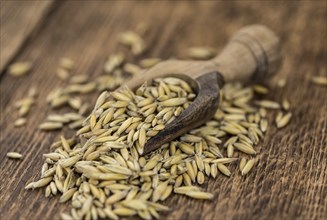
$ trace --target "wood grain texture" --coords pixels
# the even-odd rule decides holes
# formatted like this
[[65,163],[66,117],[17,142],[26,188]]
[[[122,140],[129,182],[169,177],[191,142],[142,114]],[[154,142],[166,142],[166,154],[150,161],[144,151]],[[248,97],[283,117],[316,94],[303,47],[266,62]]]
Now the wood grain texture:
[[53,5],[54,1],[50,0],[38,1],[14,1],[1,1],[0,14],[0,22],[1,32],[0,43],[1,47],[0,58],[0,73],[2,72],[6,65],[10,62],[25,43],[34,32],[36,33],[39,26],[46,20],[46,16]]
[[[0,111],[1,146],[0,161],[0,214],[0,219],[58,219],[58,212],[68,207],[58,204],[58,198],[45,199],[43,190],[29,191],[24,190],[25,183],[36,179],[39,175],[42,159],[42,153],[49,152],[49,144],[58,137],[60,132],[51,134],[38,131],[37,126],[44,118],[48,111],[42,97],[38,97],[38,103],[28,117],[28,127],[15,129],[12,122],[17,115],[13,106],[14,102],[24,96],[30,85],[36,85],[44,95],[60,84],[54,73],[60,57],[65,56],[72,58],[79,64],[75,72],[100,74],[106,56],[119,49],[115,40],[119,32],[129,29],[134,29],[139,22],[146,22],[149,26],[145,39],[150,48],[145,56],[156,56],[167,58],[171,56],[183,57],[188,46],[210,46],[221,49],[233,33],[243,26],[254,23],[261,23],[273,29],[280,35],[284,54],[284,64],[276,77],[270,81],[271,93],[268,97],[277,100],[287,97],[291,102],[294,116],[289,126],[281,130],[273,128],[269,129],[265,138],[258,146],[258,163],[248,176],[242,177],[239,173],[235,173],[229,178],[219,175],[216,179],[205,182],[204,188],[215,194],[215,200],[203,202],[180,196],[171,196],[165,203],[173,208],[171,212],[164,214],[162,219],[321,219],[327,219],[327,93],[326,88],[313,85],[309,80],[314,75],[326,75],[326,6],[326,1],[280,2],[260,1],[232,2],[130,2],[82,2],[73,1],[62,3],[53,13],[46,26],[30,39],[21,52],[15,56],[15,61],[24,60],[31,60],[35,65],[32,73],[20,78],[14,78],[5,73],[1,78],[0,87],[1,102]],[[5,159],[5,153],[13,150],[23,153],[24,159],[19,161]],[[276,88],[275,83],[280,77],[288,80],[287,86],[282,89]]]

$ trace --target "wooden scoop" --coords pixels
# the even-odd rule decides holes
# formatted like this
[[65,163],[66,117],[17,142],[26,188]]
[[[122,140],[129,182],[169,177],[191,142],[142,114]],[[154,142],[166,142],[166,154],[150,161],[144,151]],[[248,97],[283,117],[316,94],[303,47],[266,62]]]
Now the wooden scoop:
[[155,136],[148,140],[144,148],[144,154],[156,149],[168,142],[173,140],[179,136],[211,119],[218,108],[219,100],[219,90],[225,82],[235,81],[262,80],[267,78],[274,74],[280,65],[281,57],[279,42],[279,38],[271,30],[264,26],[260,25],[252,25],[243,28],[237,32],[219,55],[208,61],[187,61],[171,60],[162,62],[141,74],[136,76],[126,83],[128,87],[134,90],[145,82],[155,78],[167,76],[174,76],[183,79],[191,85],[197,94],[195,100],[182,113]]

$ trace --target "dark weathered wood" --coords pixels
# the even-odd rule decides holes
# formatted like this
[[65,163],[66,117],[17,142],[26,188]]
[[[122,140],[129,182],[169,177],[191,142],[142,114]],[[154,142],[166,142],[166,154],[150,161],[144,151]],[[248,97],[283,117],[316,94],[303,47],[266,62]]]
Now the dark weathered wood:
[[0,42],[1,47],[0,58],[0,75],[5,67],[22,47],[24,44],[33,33],[37,31],[42,22],[46,20],[45,17],[49,12],[54,2],[53,0],[35,1],[14,1],[1,1],[0,4],[1,4],[0,11],[1,9],[0,18],[1,35]]
[[[237,173],[235,165],[229,168],[236,171],[230,178],[220,175],[214,180],[207,181],[202,187],[215,193],[215,200],[203,202],[180,196],[172,196],[164,203],[173,208],[171,212],[163,213],[163,219],[326,219],[327,209],[327,149],[327,95],[326,88],[317,86],[309,81],[314,74],[326,75],[326,1],[291,1],[281,2],[277,1],[203,2],[135,2],[65,1],[57,9],[40,32],[31,38],[28,43],[14,61],[27,60],[34,62],[35,67],[29,75],[19,78],[14,78],[4,73],[0,83],[0,144],[1,148],[0,159],[0,215],[0,219],[56,219],[60,211],[67,209],[67,205],[58,205],[58,198],[44,199],[44,190],[24,191],[24,184],[38,177],[42,163],[42,153],[49,152],[49,144],[58,137],[59,132],[52,134],[41,132],[36,127],[43,120],[48,110],[42,97],[38,97],[38,103],[28,117],[28,127],[15,129],[12,123],[17,115],[13,107],[15,100],[23,98],[30,85],[37,85],[42,94],[46,94],[61,83],[54,74],[60,56],[72,57],[78,64],[76,72],[95,75],[100,73],[106,56],[119,49],[115,40],[119,32],[129,29],[133,29],[142,21],[149,24],[144,38],[150,47],[145,57],[156,56],[167,58],[174,56],[180,58],[189,46],[210,46],[221,49],[231,35],[243,26],[254,23],[261,23],[271,28],[280,36],[285,59],[282,68],[269,84],[272,92],[268,98],[281,100],[286,96],[292,103],[293,118],[289,126],[281,130],[270,128],[265,138],[256,148],[259,152],[258,163],[248,176],[244,177]],[[7,160],[4,154],[12,149],[23,153],[24,159],[20,161]],[[287,86],[281,89],[275,86],[276,81],[281,78],[287,79]]]

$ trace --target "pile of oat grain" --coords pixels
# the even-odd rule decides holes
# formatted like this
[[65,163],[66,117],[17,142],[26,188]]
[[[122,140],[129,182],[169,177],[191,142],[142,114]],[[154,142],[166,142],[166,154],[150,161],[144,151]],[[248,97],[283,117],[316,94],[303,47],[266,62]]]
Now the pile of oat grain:
[[[41,130],[52,131],[67,126],[72,129],[78,129],[73,137],[68,138],[63,136],[51,146],[52,152],[44,154],[45,161],[41,171],[41,176],[37,181],[28,183],[25,189],[45,188],[45,196],[60,195],[59,203],[71,201],[71,211],[61,214],[62,219],[94,219],[103,218],[118,219],[124,217],[137,215],[144,219],[159,218],[159,212],[170,210],[166,206],[159,204],[173,194],[179,194],[196,199],[212,199],[215,195],[200,188],[208,178],[216,178],[219,173],[229,177],[231,173],[229,163],[238,163],[241,174],[246,175],[255,164],[256,146],[263,137],[270,124],[267,118],[267,110],[277,111],[276,124],[279,129],[286,126],[291,117],[289,101],[284,100],[282,104],[273,101],[257,98],[257,93],[262,97],[268,93],[268,89],[260,85],[245,86],[238,82],[226,84],[222,89],[220,106],[212,120],[145,156],[141,156],[146,141],[153,137],[184,110],[196,96],[189,85],[183,80],[171,77],[155,79],[152,84],[144,84],[134,92],[124,86],[119,91],[109,92],[124,82],[124,74],[140,74],[143,68],[148,68],[159,62],[158,58],[142,59],[138,65],[127,62],[122,52],[111,55],[104,66],[104,74],[94,79],[86,75],[70,75],[74,68],[74,62],[66,58],[61,60],[57,73],[58,77],[66,82],[65,86],[54,89],[45,99],[53,110],[67,105],[73,110],[63,114],[53,113],[47,116],[46,120],[39,126]],[[142,54],[146,47],[141,37],[133,32],[124,32],[118,41],[127,45],[135,55]],[[189,56],[198,59],[208,59],[215,55],[215,50],[197,47],[190,49]],[[81,94],[92,93],[103,90],[92,109],[80,96]],[[19,158],[22,156],[11,151],[7,157]],[[29,100],[33,100],[34,94],[29,94]],[[24,122],[16,122],[21,126],[26,123],[26,118]]]

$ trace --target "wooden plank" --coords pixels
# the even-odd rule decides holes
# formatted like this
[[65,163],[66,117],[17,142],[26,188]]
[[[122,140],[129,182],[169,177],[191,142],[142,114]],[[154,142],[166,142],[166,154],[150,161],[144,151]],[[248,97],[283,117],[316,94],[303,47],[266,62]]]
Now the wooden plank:
[[1,47],[0,58],[0,75],[6,66],[17,53],[27,40],[32,33],[37,30],[39,26],[49,11],[54,2],[55,1],[50,0],[38,1],[14,1],[1,1],[0,14],[0,20],[1,32],[0,43]]
[[[284,53],[284,65],[276,77],[269,82],[272,91],[270,98],[281,101],[286,96],[292,103],[293,118],[289,126],[278,132],[274,127],[269,130],[264,140],[259,146],[259,162],[247,177],[242,177],[236,172],[229,178],[220,175],[214,180],[207,181],[204,185],[205,189],[214,193],[216,198],[212,201],[201,202],[179,196],[171,196],[165,204],[172,207],[172,211],[162,215],[166,219],[326,219],[327,207],[326,175],[327,169],[326,131],[327,127],[327,97],[326,88],[313,85],[309,80],[313,75],[326,74],[326,2],[321,1],[309,2],[265,2],[198,2],[187,3],[183,2],[71,2],[66,2],[57,10],[39,35],[32,39],[22,52],[15,60],[30,60],[35,64],[32,74],[19,78],[14,78],[5,74],[0,83],[1,104],[0,109],[1,144],[0,163],[2,168],[0,172],[1,177],[0,211],[2,219],[52,219],[58,216],[59,212],[65,210],[67,206],[58,204],[58,198],[45,199],[43,190],[24,191],[25,183],[38,178],[42,161],[42,153],[50,152],[48,146],[60,133],[49,134],[38,131],[37,126],[45,117],[47,110],[43,97],[38,97],[38,105],[33,108],[33,113],[29,115],[28,129],[24,128],[14,129],[12,122],[16,116],[13,106],[14,101],[23,97],[30,85],[37,85],[42,94],[46,94],[61,83],[54,74],[59,58],[65,55],[75,60],[78,65],[76,72],[94,74],[100,74],[106,56],[119,49],[116,43],[117,34],[122,31],[135,28],[140,22],[147,22],[150,28],[144,37],[150,48],[146,56],[158,56],[166,58],[172,56],[183,57],[183,52],[190,46],[211,46],[221,49],[229,37],[242,26],[260,21],[274,30],[281,36]],[[8,150],[17,150],[24,154],[23,161],[14,161],[4,158]],[[288,85],[280,90],[275,85],[276,81],[281,78],[287,79]],[[231,166],[231,171],[238,168]]]

